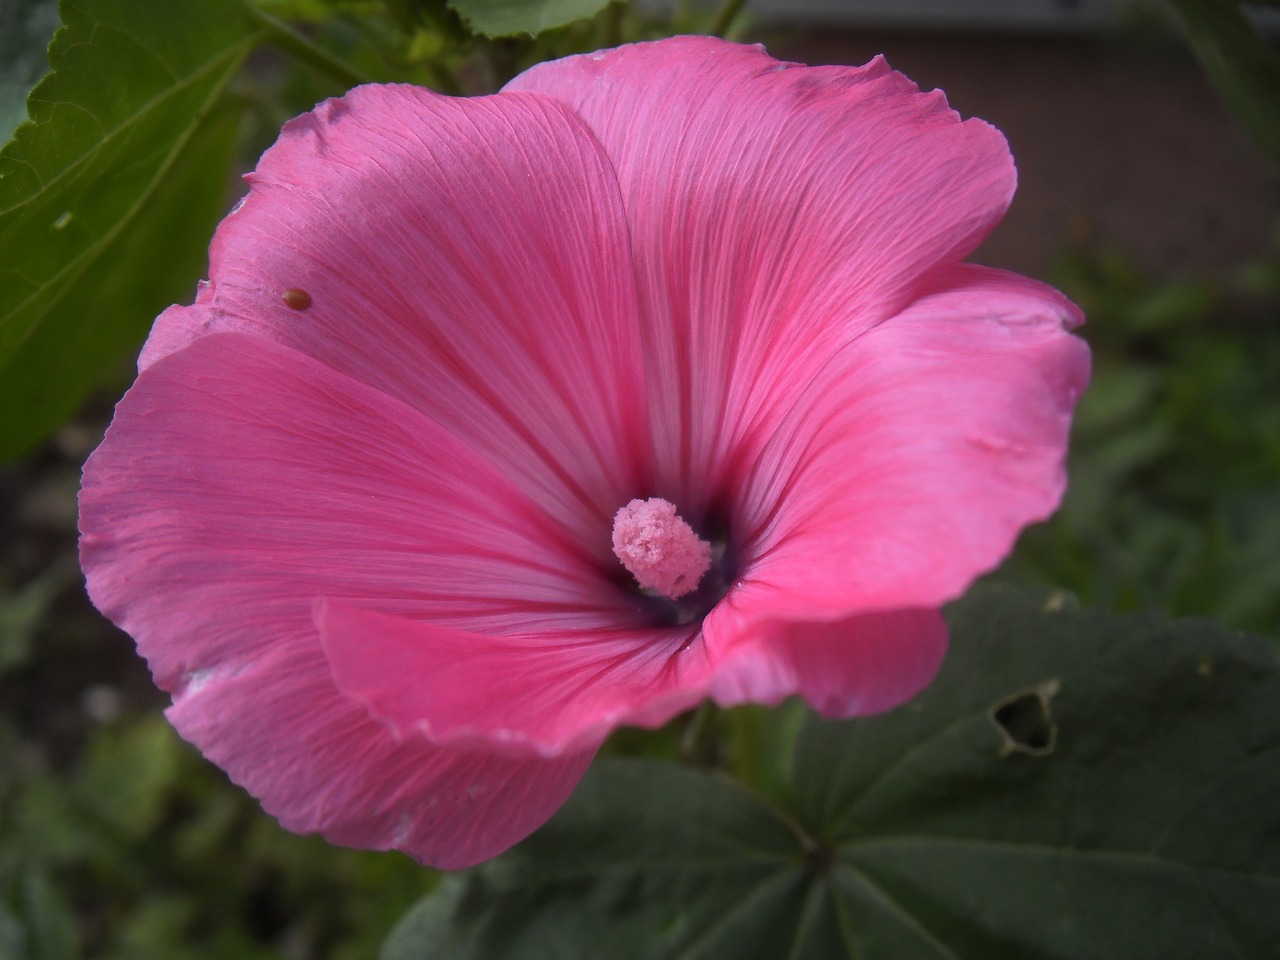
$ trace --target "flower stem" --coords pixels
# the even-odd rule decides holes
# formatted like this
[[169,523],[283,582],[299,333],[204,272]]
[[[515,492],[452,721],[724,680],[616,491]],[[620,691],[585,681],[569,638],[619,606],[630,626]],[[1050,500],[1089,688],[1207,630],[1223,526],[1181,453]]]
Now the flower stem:
[[429,76],[431,86],[439,92],[452,96],[463,96],[464,92],[455,75],[442,63],[433,59],[425,60],[423,65]]
[[247,8],[265,29],[264,40],[347,88],[367,83],[369,79],[347,63],[311,41],[284,22],[266,13],[252,4],[246,4]]
[[745,0],[725,0],[710,28],[708,34],[723,38],[732,26],[745,4]]
[[624,4],[618,0],[613,0],[605,8],[602,18],[602,47],[616,47],[622,43],[622,31],[624,11]]
[[717,709],[713,702],[706,700],[699,705],[682,732],[679,743],[679,756],[684,762],[700,766],[704,764],[707,735]]

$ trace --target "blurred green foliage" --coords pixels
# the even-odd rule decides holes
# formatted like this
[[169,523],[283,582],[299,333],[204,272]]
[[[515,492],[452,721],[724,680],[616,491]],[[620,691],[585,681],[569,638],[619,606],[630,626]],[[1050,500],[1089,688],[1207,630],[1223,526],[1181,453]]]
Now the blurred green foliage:
[[450,0],[450,6],[460,14],[469,28],[475,32],[490,37],[516,36],[522,34],[535,35],[547,29],[562,26],[575,20],[592,16],[599,12],[610,0]]
[[0,790],[0,958],[60,960],[89,956],[127,960],[185,960],[189,958],[363,958],[411,901],[431,887],[432,875],[401,855],[359,853],[331,847],[320,839],[287,835],[176,737],[160,714],[124,717],[91,730],[82,753],[67,770],[50,769],[46,758],[7,725],[0,727],[0,746],[7,764]]
[[1078,408],[1069,463],[1070,485],[1060,512],[1048,523],[1028,531],[1003,575],[1070,588],[1088,605],[1118,610],[1160,609],[1172,614],[1212,616],[1229,625],[1280,637],[1280,366],[1280,237],[1269,256],[1223,277],[1156,281],[1143,277],[1120,252],[1081,249],[1065,259],[1054,281],[1084,307],[1089,321],[1081,331],[1094,349],[1094,379]]
[[1280,54],[1272,43],[1262,35],[1248,16],[1248,6],[1277,6],[1274,0],[1245,0],[1244,4],[1230,0],[1158,0],[1171,16],[1199,61],[1207,77],[1258,145],[1280,166]]

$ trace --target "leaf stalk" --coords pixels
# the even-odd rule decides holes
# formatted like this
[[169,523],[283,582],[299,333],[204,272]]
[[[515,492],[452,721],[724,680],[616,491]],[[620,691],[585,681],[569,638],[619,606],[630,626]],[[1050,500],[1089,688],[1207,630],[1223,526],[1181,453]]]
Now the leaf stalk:
[[263,40],[348,88],[367,83],[371,80],[346,62],[318,45],[282,21],[249,3],[246,7],[264,29]]

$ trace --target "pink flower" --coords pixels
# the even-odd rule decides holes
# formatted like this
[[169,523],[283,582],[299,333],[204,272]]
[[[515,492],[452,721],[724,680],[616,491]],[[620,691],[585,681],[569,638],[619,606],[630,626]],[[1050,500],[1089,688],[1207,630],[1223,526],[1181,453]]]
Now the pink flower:
[[171,723],[290,828],[455,868],[492,856],[533,831],[567,798],[601,741],[619,724],[658,725],[700,701],[773,703],[797,693],[831,717],[883,711],[908,699],[932,679],[947,642],[939,607],[1005,556],[1020,529],[1057,506],[1070,411],[1087,378],[1087,349],[1065,331],[1081,318],[1061,295],[1030,280],[960,262],[1003,215],[1016,175],[1002,135],[979,120],[960,121],[939,93],[924,94],[878,59],[859,69],[779,64],[761,50],[704,38],[678,38],[541,64],[490,98],[452,99],[410,86],[363,86],[289,123],[212,241],[210,277],[193,304],[164,311],[142,352],[140,375],[84,472],[81,557],[94,603],[132,636],[172,701]]

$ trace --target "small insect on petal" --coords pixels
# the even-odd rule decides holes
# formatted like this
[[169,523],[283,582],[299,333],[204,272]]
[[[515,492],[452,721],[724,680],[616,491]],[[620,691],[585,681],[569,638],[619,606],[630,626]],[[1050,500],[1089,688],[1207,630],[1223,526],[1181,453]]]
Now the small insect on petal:
[[287,289],[281,294],[281,298],[286,306],[294,310],[305,310],[310,307],[312,303],[312,296],[304,290],[296,287]]

